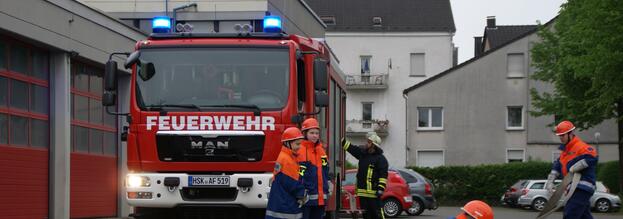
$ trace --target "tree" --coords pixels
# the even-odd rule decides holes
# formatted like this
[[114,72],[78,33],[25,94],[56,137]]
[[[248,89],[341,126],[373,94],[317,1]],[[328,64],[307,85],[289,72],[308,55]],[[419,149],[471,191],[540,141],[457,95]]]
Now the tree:
[[[542,41],[535,44],[532,50],[533,65],[538,69],[531,78],[554,84],[555,91],[540,93],[532,89],[531,94],[536,110],[530,113],[535,116],[548,115],[557,115],[570,120],[581,129],[587,129],[609,119],[615,119],[618,124],[618,138],[619,160],[623,159],[623,1],[617,0],[570,0],[562,5],[558,16],[551,25],[541,25],[539,32]],[[620,162],[619,175],[623,177],[623,162]],[[620,191],[623,191],[623,178],[620,181]]]

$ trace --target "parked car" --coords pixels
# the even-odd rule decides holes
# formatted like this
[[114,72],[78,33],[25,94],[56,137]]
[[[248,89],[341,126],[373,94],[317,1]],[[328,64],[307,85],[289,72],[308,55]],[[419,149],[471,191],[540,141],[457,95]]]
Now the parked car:
[[[522,194],[518,200],[518,205],[524,207],[529,207],[540,212],[544,207],[548,200],[548,193],[544,187],[545,187],[546,180],[529,180],[525,188],[522,189]],[[603,184],[602,182],[598,181],[596,190],[590,200],[591,206],[595,211],[602,212],[608,212],[621,207],[621,199],[616,195],[610,194],[607,188]],[[555,185],[559,184],[561,180],[555,180]]]
[[523,179],[518,181],[509,188],[504,194],[501,199],[502,203],[511,207],[516,207],[517,205],[518,198],[522,195],[522,189],[524,189],[528,182],[528,180]]
[[[400,215],[404,209],[409,209],[412,204],[412,198],[409,192],[409,188],[404,178],[403,178],[395,171],[390,170],[388,173],[387,185],[383,195],[381,197],[384,212],[386,217],[395,217]],[[341,205],[342,210],[351,213],[349,209],[361,209],[359,199],[355,194],[356,184],[356,177],[357,169],[351,169],[346,171],[345,176],[345,181],[342,182]],[[352,202],[356,204],[356,208],[351,208],[351,202],[352,198],[357,199]]]
[[425,210],[433,210],[437,209],[438,205],[436,200],[434,196],[434,187],[430,180],[415,171],[408,169],[390,167],[389,169],[398,173],[403,178],[404,178],[409,186],[409,191],[411,195],[413,200],[413,204],[410,208],[406,210],[406,213],[413,216],[419,215]]

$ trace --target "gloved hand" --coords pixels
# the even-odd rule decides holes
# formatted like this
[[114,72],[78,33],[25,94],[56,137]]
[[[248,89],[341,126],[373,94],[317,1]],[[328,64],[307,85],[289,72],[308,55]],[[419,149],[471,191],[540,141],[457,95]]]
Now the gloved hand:
[[383,194],[384,192],[384,190],[380,189],[378,191],[377,189],[376,196],[380,198]]
[[552,193],[554,193],[550,191],[553,191],[554,183],[553,183],[556,178],[557,178],[559,174],[557,171],[553,171],[548,175],[547,180],[545,185],[545,189],[549,192]]
[[581,171],[588,167],[588,164],[585,159],[580,159],[582,160],[577,161],[574,165],[569,168],[569,172],[576,173]]
[[299,208],[301,207],[309,201],[308,191],[306,189],[303,196],[304,197],[299,197],[297,200],[298,205],[299,203]]
[[350,141],[346,140],[346,138],[342,138],[341,140],[341,144],[342,148],[346,148],[351,145]]

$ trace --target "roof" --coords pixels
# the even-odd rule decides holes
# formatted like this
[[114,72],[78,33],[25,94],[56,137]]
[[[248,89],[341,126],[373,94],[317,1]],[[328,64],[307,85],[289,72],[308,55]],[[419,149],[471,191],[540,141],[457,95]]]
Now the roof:
[[[327,24],[327,31],[354,32],[456,32],[451,6],[449,0],[393,0],[389,1],[385,0],[305,0],[310,7],[321,17],[335,17],[335,25]],[[373,25],[373,17],[381,17],[382,21],[381,25]]]
[[499,47],[512,40],[528,32],[535,31],[538,25],[499,25],[494,28],[485,28],[483,39],[484,43],[487,39],[491,50],[492,49]]
[[[440,78],[461,68],[468,65],[473,62],[478,60],[512,43],[521,39],[537,32],[538,28],[534,28],[531,30],[520,34],[496,47],[492,47],[484,53],[479,56],[476,56],[460,64],[438,74],[425,80],[410,87],[404,90],[403,89],[403,94],[407,94],[413,90],[414,90],[439,78]],[[542,25],[544,26],[550,26],[556,18],[555,16],[554,18]],[[530,26],[529,24],[524,26]]]

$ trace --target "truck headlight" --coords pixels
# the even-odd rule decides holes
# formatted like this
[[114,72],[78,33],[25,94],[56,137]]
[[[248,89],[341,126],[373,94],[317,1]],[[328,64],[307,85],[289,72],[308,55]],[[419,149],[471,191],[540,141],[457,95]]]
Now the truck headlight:
[[150,178],[145,176],[129,175],[128,175],[126,179],[126,183],[127,187],[132,188],[146,187],[150,187]]

